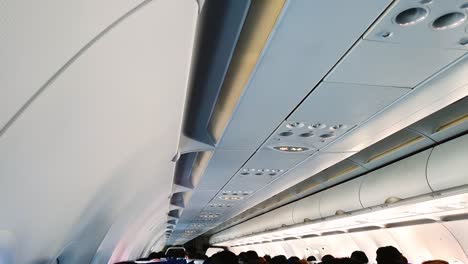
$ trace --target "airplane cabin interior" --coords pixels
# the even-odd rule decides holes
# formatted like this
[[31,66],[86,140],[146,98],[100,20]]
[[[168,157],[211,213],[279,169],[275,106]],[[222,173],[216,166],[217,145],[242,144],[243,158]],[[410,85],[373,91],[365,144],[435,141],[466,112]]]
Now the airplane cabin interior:
[[[468,264],[468,1],[462,0],[14,0],[0,0],[0,264],[112,264],[116,263],[221,264],[411,264]],[[364,252],[368,261],[357,262],[354,251]],[[398,255],[398,261],[385,259],[390,254]]]

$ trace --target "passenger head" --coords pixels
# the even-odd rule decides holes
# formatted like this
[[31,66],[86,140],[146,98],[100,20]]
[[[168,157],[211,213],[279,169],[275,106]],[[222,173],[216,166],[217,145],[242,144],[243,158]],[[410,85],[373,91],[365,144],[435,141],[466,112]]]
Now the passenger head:
[[332,255],[326,254],[328,255],[326,255],[321,258],[321,262],[325,264],[333,264],[335,259]]
[[290,257],[287,261],[288,261],[288,264],[298,264],[298,263],[300,259],[298,258],[299,257],[294,256]]
[[247,261],[247,257],[246,252],[240,252],[238,256],[239,262],[246,263]]
[[354,251],[351,255],[351,257],[349,257],[357,263],[360,264],[367,264],[369,261],[367,255],[362,251]]
[[182,249],[175,249],[171,250],[168,250],[167,253],[166,258],[185,258],[186,256],[186,252]]
[[209,259],[209,263],[212,264],[238,264],[238,258],[233,252],[225,250],[226,251],[221,251],[215,254]]
[[288,264],[287,258],[283,255],[279,255],[274,257],[273,257],[270,262],[270,264]]
[[269,255],[264,255],[264,257],[263,258],[267,261],[265,262],[270,262],[271,260],[271,256]]
[[245,253],[247,263],[252,264],[258,263],[257,262],[259,257],[257,253],[255,251],[251,250],[249,251],[247,251],[246,254]]
[[335,258],[332,263],[335,264],[359,264],[356,261],[350,258]]
[[377,257],[376,259],[378,264],[403,264],[407,263],[407,261],[404,257],[395,247],[391,246],[388,246],[384,247],[380,247],[376,252]]
[[305,259],[301,259],[296,263],[301,264],[309,264],[309,262]]
[[265,259],[264,257],[258,257],[257,262],[257,264],[268,264],[268,263]]
[[158,259],[165,258],[165,254],[162,252],[154,252],[150,253],[147,259],[149,260]]
[[316,257],[314,256],[310,256],[306,258],[308,259],[307,260],[308,262],[317,261]]
[[449,264],[449,262],[442,260],[428,260],[430,261],[425,261],[421,263],[423,264]]

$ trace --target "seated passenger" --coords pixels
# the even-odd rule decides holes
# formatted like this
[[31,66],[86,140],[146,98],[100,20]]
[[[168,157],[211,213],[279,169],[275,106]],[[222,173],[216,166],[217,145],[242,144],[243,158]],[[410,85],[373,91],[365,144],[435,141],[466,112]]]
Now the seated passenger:
[[239,253],[238,257],[239,261],[240,264],[246,263],[247,261],[246,252],[243,252]]
[[335,264],[359,264],[356,261],[350,258],[335,258],[332,263]]
[[270,262],[270,264],[288,264],[287,258],[283,255],[279,255],[274,257],[273,257]]
[[258,255],[255,251],[251,250],[247,251],[245,255],[246,259],[246,262],[249,264],[256,264],[258,261],[259,256]]
[[306,260],[310,263],[318,261],[317,260],[315,256],[310,256],[306,258],[308,259]]
[[226,251],[221,251],[215,254],[210,258],[206,261],[203,263],[216,264],[238,264],[238,258],[233,252],[225,250]]
[[172,259],[182,259],[186,257],[186,252],[185,252],[182,250],[172,250],[167,252],[169,253],[166,256],[167,259],[171,258]]
[[332,255],[328,254],[324,256],[321,259],[321,263],[326,264],[333,264],[335,259]]
[[299,257],[294,256],[290,257],[287,261],[288,261],[288,264],[298,264],[298,263],[300,259],[298,258]]
[[159,252],[154,252],[150,253],[147,259],[152,260],[160,260],[161,258],[165,258],[165,254],[161,251]]
[[444,260],[430,260],[422,262],[422,264],[448,264],[450,263]]
[[362,251],[354,251],[351,255],[351,257],[349,257],[357,263],[360,264],[367,264],[369,261],[367,255]]
[[377,249],[376,253],[377,255],[376,260],[378,264],[406,264],[408,263],[406,258],[402,255],[402,253],[398,251],[395,247],[391,246],[387,246],[385,247],[381,247]]
[[266,260],[265,261],[269,263],[271,260],[271,256],[269,255],[264,255],[264,257],[262,257]]
[[265,259],[264,257],[259,257],[257,261],[257,264],[268,264],[268,263]]

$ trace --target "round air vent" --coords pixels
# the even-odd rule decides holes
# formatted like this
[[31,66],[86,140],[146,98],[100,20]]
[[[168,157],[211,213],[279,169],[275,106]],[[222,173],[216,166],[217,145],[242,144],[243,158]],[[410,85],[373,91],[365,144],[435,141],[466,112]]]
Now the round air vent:
[[438,18],[432,23],[432,27],[437,30],[444,30],[453,28],[458,26],[462,24],[466,19],[466,15],[460,12],[452,12],[447,14],[443,15]]
[[287,131],[279,133],[279,136],[285,137],[293,135],[294,133],[290,131]]
[[424,8],[418,7],[413,7],[415,8],[410,8],[403,11],[398,14],[395,18],[395,23],[396,23],[401,26],[408,26],[413,25],[425,19],[428,15],[428,11]]

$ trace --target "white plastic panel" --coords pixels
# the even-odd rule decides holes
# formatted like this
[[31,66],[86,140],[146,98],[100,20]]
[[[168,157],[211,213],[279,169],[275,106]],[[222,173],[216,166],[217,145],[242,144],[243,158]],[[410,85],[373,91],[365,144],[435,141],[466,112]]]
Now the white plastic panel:
[[436,191],[468,184],[467,156],[468,154],[468,135],[464,135],[464,136],[454,139],[441,145],[435,147],[429,159],[427,170],[427,178],[432,189]]
[[[273,193],[278,193],[287,189],[293,186],[338,162],[353,154],[354,153],[321,153],[319,152],[308,158],[302,163],[286,174],[276,179],[268,185],[258,191],[248,199],[242,203],[241,208],[250,208],[263,201]],[[317,191],[323,188],[323,185],[319,185]]]
[[349,158],[351,160],[369,169],[374,169],[395,160],[400,157],[404,157],[435,143],[433,141],[425,137],[410,130],[403,129],[359,152]]
[[334,235],[319,237],[309,238],[303,239],[307,245],[315,255],[319,257],[318,260],[325,255],[330,254],[338,258],[345,257],[349,257],[352,251],[356,249],[357,247],[356,243],[346,234],[341,234],[339,235]]
[[294,204],[292,203],[287,205],[286,205],[275,210],[272,213],[268,219],[274,222],[276,227],[280,227],[284,225],[290,225],[294,224],[293,218],[293,214]]
[[357,245],[356,249],[351,250],[360,250],[365,252],[367,256],[371,263],[375,263],[376,257],[376,250],[380,247],[389,246],[387,245],[392,245],[398,248],[398,245],[394,239],[389,232],[385,229],[380,229],[376,230],[372,230],[363,232],[357,232],[349,233],[349,235]]
[[2,1],[0,11],[1,20],[0,25],[2,47],[0,53],[1,60],[0,69],[0,117],[0,129],[9,120],[20,107],[68,61],[88,43],[105,29],[133,8],[144,1],[140,0],[115,0],[99,1],[89,0],[69,2],[58,0],[34,1],[16,1]]
[[456,59],[462,56],[466,52],[461,50],[444,50],[432,48],[416,47],[410,47],[396,44],[362,40],[353,49],[334,69],[327,77],[325,81],[332,82],[339,82],[361,84],[403,87],[408,87],[412,88],[432,75]]
[[442,223],[451,233],[456,239],[459,244],[463,249],[466,255],[468,256],[468,231],[467,233],[468,220],[457,220],[459,221],[454,221],[446,222]]
[[[465,28],[467,24],[466,19],[454,27],[444,30],[436,30],[432,27],[432,23],[438,18],[446,14],[454,12],[467,13],[461,6],[467,2],[464,0],[459,0],[425,1],[428,4],[423,3],[424,1],[410,0],[399,0],[390,8],[387,11],[371,29],[365,34],[364,39],[395,43],[399,43],[416,47],[432,47],[458,49],[467,49],[468,45],[461,45],[459,42],[465,34]],[[406,23],[411,23],[403,26],[396,23],[396,17],[401,13],[411,8],[422,8],[419,16],[406,16]],[[392,34],[388,37],[384,37],[385,32]]]
[[436,141],[440,142],[457,135],[459,135],[468,130],[468,96],[429,116],[410,126],[409,128],[427,136]]
[[295,206],[293,210],[293,219],[294,223],[302,223],[307,219],[313,220],[321,218],[320,210],[319,206],[320,198],[320,194],[316,195],[312,195],[295,202]]
[[[431,114],[465,97],[468,93],[468,79],[466,75],[468,68],[468,57],[464,57],[423,84],[414,89],[411,93],[396,102],[390,107],[386,109],[379,115],[372,118],[361,126],[348,133],[341,138],[339,145],[332,145],[324,150],[333,152],[346,151],[359,151],[398,131]],[[412,69],[407,70],[412,72]]]
[[203,175],[197,185],[195,191],[199,191],[214,190],[218,191],[236,172],[249,158],[252,152],[248,151],[232,151],[216,150],[213,154],[211,159],[208,164],[205,170]]
[[[198,10],[196,1],[152,1],[127,17],[93,44],[37,98],[9,128],[0,140],[0,207],[4,213],[0,219],[0,227],[12,231],[21,247],[16,263],[49,263],[68,245],[75,248],[76,263],[90,263],[96,251],[104,257],[110,255],[121,238],[121,233],[109,229],[117,221],[122,220],[122,230],[139,229],[142,225],[133,226],[135,219],[165,219],[171,190],[174,164],[171,160],[177,151]],[[2,13],[2,21],[13,21],[14,35],[25,37],[22,26],[30,27],[36,38],[20,41],[25,45],[43,45],[42,41],[50,43],[53,48],[44,50],[28,47],[16,54],[18,62],[39,71],[45,68],[52,50],[61,49],[62,41],[75,41],[74,36],[95,22],[95,17],[106,18],[118,16],[114,12],[117,7],[123,12],[128,10],[116,1],[96,2],[92,1],[54,1],[57,3],[25,1],[2,1],[2,12],[12,12],[7,16]],[[120,250],[138,250],[144,241],[134,238],[121,242],[128,246]],[[14,78],[29,80],[29,72],[18,71],[9,75]],[[40,53],[37,62],[29,64],[31,51]],[[23,7],[14,12],[3,7],[11,4]],[[98,250],[99,245],[107,234],[109,244]],[[44,29],[35,31],[35,27],[44,25],[42,20],[48,20]],[[83,13],[89,8],[94,13],[93,18]],[[1,62],[16,71],[7,59]],[[147,216],[146,208],[158,207]],[[73,27],[68,27],[68,17],[74,20]],[[14,100],[7,95],[0,97]],[[58,26],[64,29],[55,31]],[[166,24],[172,25],[169,30]],[[49,34],[57,34],[56,38]]]
[[342,83],[322,82],[291,115],[288,120],[298,121],[317,122],[331,126],[343,124],[350,128],[361,123],[403,95],[410,91],[410,89],[384,86],[365,85]]
[[355,179],[326,190],[320,195],[320,203],[319,207],[321,216],[324,217],[333,216],[338,211],[350,212],[356,210],[363,208],[359,200],[359,189],[362,181],[362,177]]
[[[268,148],[262,148],[253,155],[251,159],[247,162],[243,168],[258,169],[268,169],[285,170],[281,173],[283,173],[292,168],[310,156],[310,154],[292,153],[286,153]],[[280,173],[278,176],[282,175]]]
[[367,170],[361,166],[349,160],[349,158],[342,161],[325,170],[314,176],[314,178],[322,178],[323,183],[325,186],[330,187],[350,179],[359,175],[364,174]]
[[[377,1],[373,0],[353,1],[328,0],[319,2],[303,0],[304,1],[287,1],[256,66],[219,143],[220,147],[232,149],[256,149],[287,116],[290,112],[328,72],[384,10],[390,2],[389,0]],[[333,23],[323,23],[330,20],[330,14],[333,14]],[[340,41],[336,41],[336,33],[340,31]]]
[[403,253],[407,258],[409,263],[421,263],[426,260],[441,259],[449,261],[451,264],[455,260],[461,261],[463,263],[467,263],[468,259],[454,236],[440,223],[434,223],[432,224],[427,224],[396,228],[391,228],[387,230],[395,240]]
[[[352,252],[356,250],[360,250],[365,252],[369,259],[369,263],[375,263],[376,255],[376,251],[379,247],[392,246],[396,248],[407,258],[409,263],[420,263],[426,260],[439,259],[445,260],[455,264],[467,263],[468,260],[465,253],[460,245],[466,245],[466,241],[461,238],[467,234],[466,227],[467,221],[459,221],[444,223],[449,228],[447,229],[440,223],[417,225],[387,229],[383,229],[317,237],[307,238],[296,240],[260,244],[264,253],[273,256],[280,254],[286,254],[287,257],[292,256],[287,254],[294,254],[300,257],[312,255],[319,260],[326,254],[331,254],[336,257],[349,257]],[[244,251],[252,249],[252,246],[239,247]],[[239,248],[232,248],[236,250]]]
[[431,192],[426,179],[426,166],[431,150],[429,149],[422,152],[404,159],[368,174],[364,177],[360,191],[360,199],[364,207],[369,207],[383,204],[389,197],[395,197],[403,199],[429,193]]

